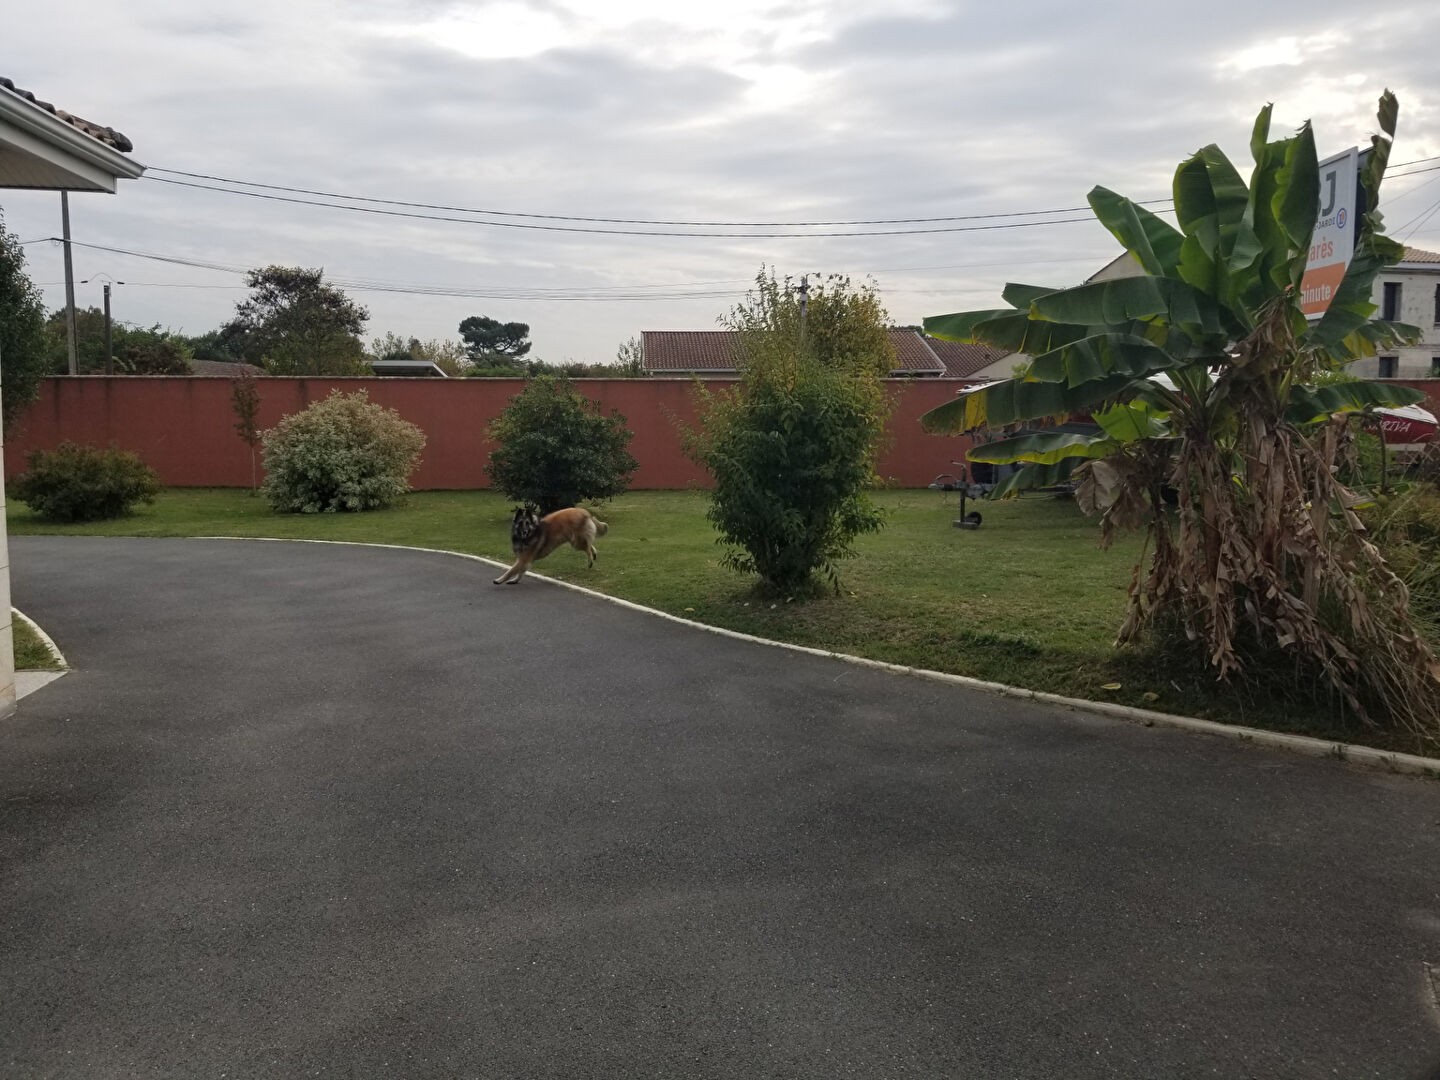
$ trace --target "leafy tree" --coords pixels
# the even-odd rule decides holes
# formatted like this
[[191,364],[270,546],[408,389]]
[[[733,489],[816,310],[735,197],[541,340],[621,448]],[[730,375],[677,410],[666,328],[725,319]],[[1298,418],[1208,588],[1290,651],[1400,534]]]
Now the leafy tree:
[[[160,326],[141,327],[111,320],[111,346],[115,374],[187,375],[191,373],[189,339]],[[103,309],[92,307],[76,309],[77,374],[103,374],[105,370],[105,319]],[[52,311],[46,323],[47,354],[52,374],[68,372],[68,349],[64,308]]]
[[527,339],[530,331],[529,325],[521,322],[503,322],[484,316],[469,316],[459,324],[459,333],[464,342],[471,361],[477,366],[521,369],[520,360],[530,352],[531,344]]
[[9,429],[22,410],[38,396],[40,380],[49,373],[45,347],[43,303],[40,292],[26,273],[24,252],[15,236],[7,231],[0,215],[0,410],[5,428]]
[[1011,284],[1002,295],[1010,307],[926,319],[929,333],[1033,355],[1028,374],[987,386],[923,417],[930,430],[959,431],[1090,410],[1103,430],[1092,438],[1044,431],[991,443],[971,455],[975,460],[1031,462],[1020,474],[1039,484],[1074,474],[1083,506],[1100,513],[1104,540],[1125,525],[1147,527],[1151,557],[1135,574],[1120,641],[1136,641],[1147,631],[1176,627],[1221,677],[1289,659],[1328,681],[1360,715],[1386,714],[1427,740],[1440,741],[1440,666],[1409,615],[1405,590],[1365,535],[1337,466],[1346,415],[1378,405],[1412,403],[1419,395],[1389,384],[1321,379],[1352,361],[1415,337],[1415,328],[1373,318],[1372,289],[1377,274],[1403,254],[1400,245],[1383,236],[1378,198],[1395,128],[1397,102],[1387,91],[1361,179],[1365,200],[1352,261],[1325,315],[1311,323],[1301,311],[1301,282],[1320,205],[1315,143],[1308,123],[1291,137],[1270,141],[1270,106],[1257,117],[1250,144],[1255,166],[1248,186],[1218,147],[1208,145],[1179,166],[1173,183],[1179,230],[1129,200],[1097,186],[1088,199],[1097,216],[1144,268],[1145,275],[1061,289]]
[[815,572],[823,572],[838,590],[837,561],[850,556],[855,536],[880,529],[884,520],[865,492],[876,481],[875,464],[889,408],[880,378],[893,367],[893,352],[886,330],[888,319],[872,285],[854,288],[848,278],[831,275],[809,289],[805,307],[793,281],[762,271],[747,299],[723,321],[739,335],[741,383],[735,389],[714,393],[700,389],[701,430],[687,434],[687,449],[715,478],[708,515],[728,550],[722,561],[741,572],[756,573],[767,589],[792,596],[811,587]]
[[646,377],[648,373],[645,368],[643,358],[643,340],[633,336],[618,346],[614,375],[620,377]]
[[232,332],[227,332],[228,327],[209,331],[203,334],[183,338],[194,359],[235,363],[246,363],[239,337]]
[[323,269],[271,266],[249,272],[246,280],[252,294],[236,306],[236,317],[218,331],[229,350],[277,375],[358,375],[367,373],[360,336],[369,317],[366,309],[350,300],[342,290],[323,283]]
[[419,360],[433,363],[452,378],[464,376],[471,365],[466,348],[458,342],[448,339],[434,339],[423,341],[414,337],[404,338],[393,332],[388,332],[382,337],[373,339],[370,350],[370,357],[376,360]]
[[489,436],[497,445],[486,468],[494,485],[508,497],[538,507],[545,513],[584,501],[604,500],[624,492],[638,463],[627,451],[633,433],[627,429],[625,417],[617,412],[602,416],[596,403],[580,395],[565,378],[534,376],[488,429]]
[[422,429],[404,420],[396,411],[370,402],[364,390],[347,395],[335,390],[327,398],[313,403],[300,413],[285,416],[277,426],[262,433],[266,476],[261,489],[276,512],[324,513],[378,509],[394,504],[408,489],[408,481],[426,441]]
[[148,343],[137,342],[127,344],[119,350],[115,358],[115,369],[117,373],[140,375],[189,375],[192,371],[185,347],[176,340],[169,338]]

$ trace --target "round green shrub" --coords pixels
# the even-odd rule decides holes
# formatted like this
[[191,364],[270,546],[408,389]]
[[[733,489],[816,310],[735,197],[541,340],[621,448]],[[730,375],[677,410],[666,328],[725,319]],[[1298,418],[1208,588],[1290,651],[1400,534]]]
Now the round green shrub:
[[261,490],[276,512],[321,513],[378,509],[391,505],[409,490],[408,479],[426,442],[422,429],[404,419],[394,410],[370,402],[364,390],[348,395],[335,390],[329,397],[285,418],[274,428],[262,433],[265,476]]
[[603,500],[624,492],[637,463],[627,450],[633,433],[627,430],[625,417],[617,412],[602,416],[596,403],[577,392],[567,379],[537,375],[488,428],[489,437],[498,444],[486,468],[495,487],[512,499],[535,506],[545,513],[587,500]]
[[136,454],[114,448],[105,449],[66,442],[51,451],[33,450],[27,457],[28,469],[10,484],[10,494],[45,519],[58,522],[79,522],[118,518],[130,513],[137,502],[152,503],[161,487],[157,475]]

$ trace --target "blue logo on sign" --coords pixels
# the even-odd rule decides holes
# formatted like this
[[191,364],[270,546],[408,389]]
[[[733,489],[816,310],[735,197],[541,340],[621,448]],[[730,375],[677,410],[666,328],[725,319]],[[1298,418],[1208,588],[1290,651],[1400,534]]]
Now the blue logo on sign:
[[1336,218],[1336,224],[1338,228],[1344,228],[1347,221],[1347,216],[1346,209],[1342,207],[1338,212]]

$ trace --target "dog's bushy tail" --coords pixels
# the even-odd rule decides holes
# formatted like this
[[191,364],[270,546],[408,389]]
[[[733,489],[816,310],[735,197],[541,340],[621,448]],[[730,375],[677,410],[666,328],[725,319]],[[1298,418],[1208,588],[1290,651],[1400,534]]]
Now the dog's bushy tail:
[[608,530],[608,524],[596,518],[594,518],[597,536],[602,536],[607,534]]

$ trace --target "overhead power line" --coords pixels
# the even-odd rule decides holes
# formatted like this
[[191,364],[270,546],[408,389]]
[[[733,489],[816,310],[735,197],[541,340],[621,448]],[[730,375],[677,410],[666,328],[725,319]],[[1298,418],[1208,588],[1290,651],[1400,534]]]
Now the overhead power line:
[[[743,294],[745,288],[715,289],[683,285],[679,286],[599,286],[588,289],[469,287],[385,282],[371,279],[332,276],[327,279],[330,284],[350,291],[450,297],[487,300],[538,301],[559,300],[585,302],[717,299]],[[179,257],[72,240],[72,246],[169,264],[240,275],[248,273],[248,269]],[[59,242],[59,237],[40,238]],[[653,290],[670,289],[667,293]],[[695,283],[702,286],[712,283]]]
[[532,222],[500,221],[407,210],[397,210],[304,198],[155,177],[155,182],[175,185],[270,201],[335,209],[381,216],[445,222],[498,228],[567,233],[700,239],[841,238],[991,231],[1093,221],[1093,217],[1053,218],[1036,221],[1016,221],[993,224],[964,225],[910,229],[815,232],[697,232],[693,231],[614,229],[579,226],[536,224]]
[[[146,178],[178,184],[148,175],[158,172],[234,186],[325,198],[443,212],[552,221],[569,221],[596,224],[640,225],[703,228],[853,227],[858,226],[909,224],[931,224],[1059,215],[1090,211],[1087,205],[1040,210],[925,217],[860,219],[817,221],[788,221],[782,220],[750,221],[626,218],[538,213],[487,209],[374,197],[279,185],[152,167],[147,172]],[[250,193],[198,184],[193,186],[239,194]],[[1151,200],[1150,203],[1167,203],[1173,200]]]
[[[231,189],[238,187],[339,200],[438,212],[549,221],[579,222],[588,224],[637,225],[698,228],[827,228],[885,225],[922,225],[1032,217],[1045,217],[1089,211],[1088,205],[1037,210],[923,217],[902,217],[797,221],[779,220],[746,221],[720,220],[627,218],[514,211],[433,203],[360,195],[261,182],[152,166],[145,178],[171,183],[151,174],[159,173],[230,186],[222,188],[196,184],[192,186],[238,194],[248,193]],[[1438,160],[1440,155],[1390,165],[1391,170]],[[1173,199],[1140,200],[1140,205],[1169,205]]]

